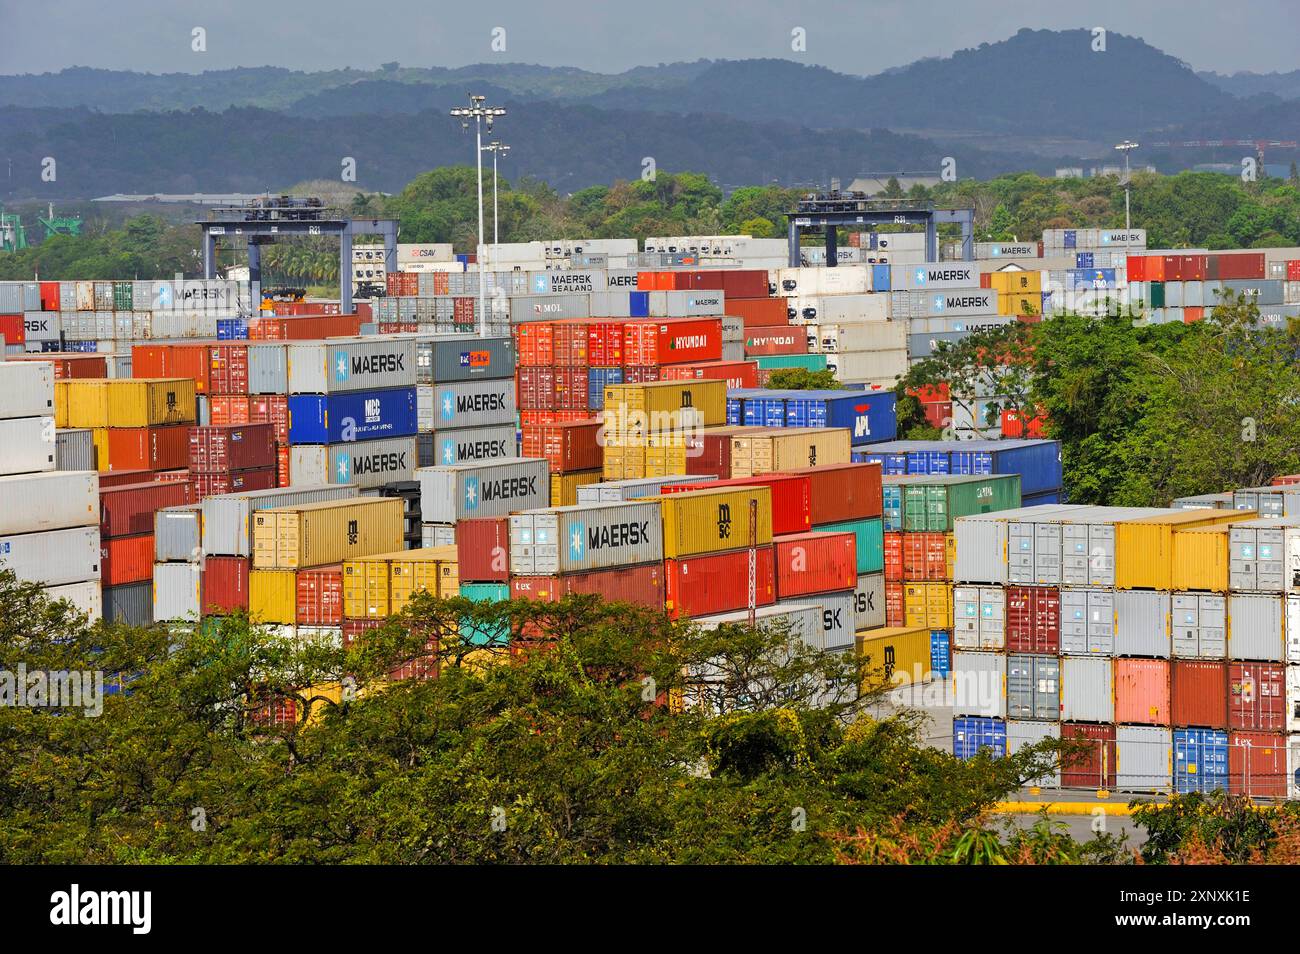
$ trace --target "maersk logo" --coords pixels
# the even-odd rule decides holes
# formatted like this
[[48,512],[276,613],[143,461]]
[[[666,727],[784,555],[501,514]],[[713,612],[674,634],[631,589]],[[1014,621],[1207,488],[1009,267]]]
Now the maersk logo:
[[[524,477],[506,478],[494,481],[489,481],[483,484],[481,497],[484,501],[517,499],[537,495],[537,479],[535,475]],[[478,478],[471,478],[475,483],[478,487]]]
[[915,273],[915,280],[918,285],[924,286],[927,282],[927,271],[923,268],[918,268]]
[[940,295],[936,295],[933,300],[932,305],[934,311],[939,312],[944,311],[946,306],[944,296]]
[[350,372],[350,366],[345,353],[340,351],[335,353],[334,364],[335,376],[336,380],[343,381],[348,379]]
[[449,391],[442,393],[441,400],[441,417],[446,420],[454,418],[455,414],[455,408],[454,395]]
[[442,458],[445,464],[453,464],[456,460],[456,448],[454,440],[448,439],[443,441],[442,450]]
[[160,309],[167,309],[171,307],[173,302],[173,293],[171,283],[159,283],[154,290],[154,295]]
[[466,479],[465,492],[465,510],[477,510],[479,502],[479,477],[469,477]]
[[340,453],[338,457],[336,468],[339,483],[347,483],[350,477],[351,467],[350,455],[346,453]]
[[570,554],[573,559],[578,560],[583,557],[585,550],[585,525],[579,522],[575,522],[572,526],[570,533],[570,539],[569,544]]
[[547,277],[544,275],[539,275],[534,277],[533,282],[533,290],[537,293],[546,293],[548,289]]

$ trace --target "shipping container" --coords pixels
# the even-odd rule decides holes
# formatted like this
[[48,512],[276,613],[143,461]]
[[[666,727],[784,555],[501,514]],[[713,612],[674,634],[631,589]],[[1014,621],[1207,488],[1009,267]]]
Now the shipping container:
[[1111,656],[1115,654],[1115,593],[1109,590],[1093,589],[1088,590],[1062,589],[1060,593],[1060,650],[1062,654]]
[[343,585],[341,564],[323,567],[297,570],[296,575],[296,621],[299,625],[328,626],[340,625],[343,619]]
[[45,587],[46,597],[52,602],[65,601],[79,612],[85,614],[92,624],[103,618],[103,601],[101,584],[99,579],[77,583]]
[[713,481],[663,485],[659,493],[666,494],[718,487],[765,486],[770,489],[772,500],[772,519],[774,535],[796,534],[806,532],[811,524],[811,482],[808,477],[801,475],[773,473],[752,477]]
[[455,544],[458,549],[459,574],[462,582],[508,582],[510,574],[509,556],[510,552],[509,517],[493,517],[474,519],[462,519],[456,525]]
[[81,526],[95,526],[99,519],[98,477],[93,471],[62,471],[58,472],[0,477],[0,534],[32,533]]
[[1227,639],[1226,656],[1235,660],[1283,661],[1286,657],[1284,628],[1285,610],[1282,597],[1277,595],[1234,593],[1227,598]]
[[[858,574],[854,590],[855,628],[858,632],[884,627],[886,623],[885,591],[885,581],[882,573]],[[949,670],[946,664],[941,674],[946,676]],[[943,658],[947,663],[947,652]]]
[[1061,661],[1058,657],[1020,654],[1009,654],[1007,660],[1007,716],[1014,719],[1027,720],[1057,721],[1062,714],[1061,687]]
[[1114,595],[1115,617],[1115,655],[1120,656],[1135,656],[1169,658],[1171,654],[1171,594],[1150,591],[1116,591]]
[[148,427],[156,425],[191,423],[195,421],[197,407],[195,383],[192,379],[73,379],[65,382],[68,405],[67,425],[73,427],[98,427],[121,428]]
[[152,575],[154,544],[152,533],[131,536],[107,538],[100,537],[100,560],[101,578],[107,587],[150,580]]
[[1228,725],[1230,729],[1257,731],[1285,732],[1288,727],[1286,668],[1283,664],[1270,662],[1241,662],[1233,661],[1228,663]]
[[[1006,591],[1006,644],[1009,651],[1018,652],[1057,654],[1060,650],[1061,614],[1060,591],[1054,587],[1007,586]],[[1078,721],[1091,721],[1082,717],[1077,717]]]
[[416,389],[412,387],[360,390],[328,395],[293,394],[287,400],[289,440],[291,444],[332,444],[350,441],[362,441],[406,437],[416,434],[418,429]]
[[954,691],[954,713],[960,715],[982,715],[988,717],[1006,718],[1006,700],[1007,655],[998,653],[963,651],[954,649],[952,656],[952,667]]
[[403,542],[403,502],[396,498],[359,498],[310,503],[254,512],[252,522],[254,567],[286,569],[324,565],[372,553],[392,551],[401,547]]
[[781,430],[772,430],[758,434],[732,436],[731,477],[743,477],[772,472],[782,472],[827,464],[845,464],[851,461],[850,434],[846,429],[828,428],[793,428]]
[[330,486],[302,484],[291,488],[206,497],[202,502],[203,552],[209,555],[251,556],[252,514],[261,510],[324,501],[334,501],[357,497],[357,486],[343,484]]
[[20,362],[0,361],[0,419],[5,419],[53,416],[55,411],[55,375],[53,365],[48,362]]
[[0,476],[55,471],[57,454],[56,433],[53,417],[31,417],[0,420],[0,447],[5,447],[5,453],[0,458]]
[[541,459],[504,458],[496,461],[458,464],[419,469],[415,476],[420,481],[422,518],[429,522],[454,523],[465,518],[503,516],[512,511],[537,509],[549,502],[548,463]]
[[840,591],[855,588],[857,580],[856,537],[853,533],[812,532],[774,537],[776,576],[778,597],[783,600],[813,594]]
[[289,448],[289,468],[293,485],[350,484],[364,488],[377,487],[395,481],[411,480],[417,468],[417,443],[414,437],[395,438],[324,445],[297,445]]
[[903,583],[904,625],[941,629],[950,628],[953,617],[953,609],[951,599],[951,587],[945,582],[905,582]]
[[153,621],[184,620],[196,620],[201,614],[201,577],[200,568],[197,563],[178,562],[174,563],[156,563],[153,570],[152,617]]
[[182,482],[150,482],[101,488],[99,495],[99,524],[102,538],[154,533],[155,512],[165,507],[182,506],[193,502],[190,484]]
[[1082,750],[1063,756],[1061,770],[1062,786],[1068,788],[1089,788],[1109,791],[1117,786],[1117,775],[1116,727],[1111,725],[1061,723],[1061,741],[1074,741],[1084,746]]
[[1174,790],[1177,794],[1202,793],[1228,789],[1229,763],[1229,741],[1227,732],[1217,729],[1192,728],[1173,731],[1174,757]]
[[147,626],[152,623],[153,587],[151,580],[146,579],[142,581],[124,585],[104,586],[102,592],[104,620],[132,626]]
[[582,504],[608,502],[614,502],[658,495],[665,486],[675,486],[689,482],[693,489],[712,485],[716,478],[710,475],[687,475],[683,474],[658,477],[632,478],[623,480],[591,483],[578,487],[576,493],[577,498],[576,503]]
[[622,565],[627,566],[659,561],[664,557],[664,521],[660,520],[659,500],[651,500],[533,510],[512,514],[510,518],[510,564],[512,572],[519,575],[557,575]]
[[1255,797],[1286,798],[1288,789],[1287,764],[1287,736],[1282,733],[1236,731],[1229,733],[1229,792],[1239,794]]
[[1227,663],[1218,661],[1175,659],[1171,665],[1171,716],[1174,727],[1190,727],[1224,729],[1228,727]]
[[946,532],[952,530],[954,520],[961,517],[1018,508],[1021,504],[1018,475],[991,475],[987,476],[924,476],[890,477],[884,480],[883,495],[887,530]]
[[[750,549],[736,550],[664,560],[665,594],[664,606],[671,618],[707,616],[739,610],[748,606],[750,583]],[[774,549],[770,544],[754,548],[754,596],[756,607],[773,604],[777,597],[775,574]]]
[[292,342],[286,348],[288,392],[292,394],[327,394],[383,388],[403,388],[416,386],[416,343],[414,338],[371,336],[364,338],[336,338],[325,341]]
[[1173,744],[1172,733],[1169,729],[1145,726],[1117,726],[1116,731],[1116,789],[1123,791],[1148,791],[1169,792],[1173,784]]
[[980,587],[958,587],[953,588],[954,627],[952,640],[955,648],[966,650],[1003,650],[1006,646],[1005,590],[1001,587],[992,586]]
[[955,717],[953,721],[953,750],[956,757],[965,760],[974,758],[983,751],[993,757],[1005,757],[1008,753],[1008,733],[1007,724],[1003,719],[984,717]]
[[1223,659],[1227,652],[1227,602],[1224,596],[1215,594],[1175,593],[1171,595],[1171,611],[1170,624],[1172,656],[1177,657]]
[[1046,505],[962,518],[954,521],[956,552],[954,567],[954,578],[957,582],[1002,584],[1008,582],[1008,562],[1011,556],[1009,549],[1008,528],[1013,523],[1038,520],[1049,521],[1070,513],[1087,509],[1076,505]]
[[1061,719],[1067,721],[1103,723],[1114,722],[1114,662],[1111,658],[1068,656],[1061,659],[1062,686],[1061,699]]
[[929,682],[938,675],[933,670],[930,629],[922,627],[902,627],[881,629],[858,634],[855,643],[856,652],[865,663],[859,692],[866,694],[883,687],[896,687]]
[[[1013,756],[1024,747],[1048,740],[1060,740],[1060,723],[1050,722],[1016,721],[1008,720],[1006,724],[1006,755]],[[1054,788],[1060,787],[1061,783],[1060,769],[1058,768],[1028,782],[1030,786]]]
[[648,563],[635,566],[621,566],[573,573],[558,577],[537,577],[516,576],[511,579],[511,596],[517,599],[531,599],[554,602],[569,594],[585,594],[596,595],[608,602],[625,602],[653,609],[662,608],[665,598],[665,575],[663,563]]
[[1228,531],[1228,587],[1235,591],[1280,593],[1285,591],[1286,577],[1285,525],[1291,521],[1269,519],[1246,522],[1231,526]]
[[161,508],[154,513],[153,530],[155,541],[155,562],[199,562],[202,555],[201,506],[197,503]]
[[1118,723],[1168,726],[1170,722],[1170,671],[1168,659],[1120,658],[1115,660],[1115,706],[1114,721]]
[[1145,589],[1168,590],[1173,587],[1173,538],[1175,530],[1211,526],[1241,520],[1240,513],[1208,510],[1178,510],[1155,516],[1115,522],[1115,587],[1122,589]]
[[20,581],[43,583],[49,585],[69,584],[100,578],[101,556],[99,530],[96,525],[33,533],[0,535],[0,567],[12,570]]
[[64,471],[97,471],[97,457],[91,429],[56,429],[55,470]]
[[882,513],[881,471],[879,464],[857,463],[844,463],[778,471],[783,474],[802,476],[809,478],[810,522],[813,526],[877,517]]
[[[663,556],[674,558],[697,554],[714,552],[752,544],[763,545],[772,542],[771,491],[766,487],[708,489],[669,495],[660,499],[663,527]],[[880,569],[878,565],[864,571]]]
[[491,379],[443,383],[431,389],[434,405],[433,413],[438,429],[513,423],[516,412],[514,382],[509,376]]

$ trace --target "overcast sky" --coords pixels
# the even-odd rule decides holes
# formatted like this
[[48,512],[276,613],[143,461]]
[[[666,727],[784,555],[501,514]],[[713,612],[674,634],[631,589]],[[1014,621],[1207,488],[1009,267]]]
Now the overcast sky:
[[[1023,27],[1060,29],[1098,26],[1138,37],[1202,70],[1267,72],[1300,69],[1300,3],[1295,0],[1092,0],[1067,4],[1030,0],[821,0],[800,4],[784,0],[565,0],[497,0],[491,3],[433,0],[115,0],[0,0],[0,74],[52,71],[71,65],[162,72],[273,65],[312,70],[348,66],[371,68],[393,59],[410,66],[454,66],[496,60],[570,66],[605,72],[682,60],[786,56],[848,73],[865,74],[1005,38]],[[792,53],[789,39],[795,26],[807,31],[807,53]],[[207,30],[207,52],[191,51],[193,27]],[[491,50],[492,28],[505,27],[506,52]]]

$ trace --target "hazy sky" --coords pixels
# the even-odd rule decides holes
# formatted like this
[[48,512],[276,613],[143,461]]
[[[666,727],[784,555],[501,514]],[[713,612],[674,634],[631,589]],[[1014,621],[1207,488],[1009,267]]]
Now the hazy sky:
[[[865,74],[1005,38],[1023,27],[1060,29],[1098,26],[1138,37],[1202,70],[1267,72],[1299,69],[1300,2],[1296,0],[1093,0],[1065,4],[1042,0],[819,0],[804,4],[780,0],[564,0],[499,0],[489,3],[400,0],[89,0],[0,0],[0,74],[53,71],[72,65],[163,72],[275,64],[298,69],[374,66],[393,59],[412,66],[456,66],[494,60],[573,66],[613,73],[634,66],[703,58],[787,57],[850,73]],[[789,39],[795,26],[807,31],[807,53],[792,53]],[[191,51],[192,28],[207,30],[207,53]],[[491,50],[492,28],[505,27],[506,52]],[[1008,76],[1022,81],[1013,65],[1008,63]]]

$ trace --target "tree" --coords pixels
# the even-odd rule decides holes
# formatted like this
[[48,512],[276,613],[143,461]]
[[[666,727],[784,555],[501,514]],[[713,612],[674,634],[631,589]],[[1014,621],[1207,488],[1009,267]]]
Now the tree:
[[813,370],[802,368],[784,368],[775,370],[769,375],[767,386],[774,389],[801,390],[831,390],[843,388],[844,384],[836,378],[835,373],[827,369]]

